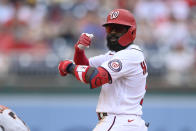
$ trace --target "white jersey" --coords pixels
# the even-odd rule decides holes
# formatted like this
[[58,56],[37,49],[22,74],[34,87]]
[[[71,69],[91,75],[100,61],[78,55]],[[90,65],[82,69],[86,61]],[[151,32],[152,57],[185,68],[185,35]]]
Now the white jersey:
[[145,94],[146,80],[147,75],[146,68],[145,59],[142,50],[136,45],[130,45],[129,47],[123,50],[116,52],[112,52],[110,51],[104,55],[101,55],[93,57],[89,59],[90,66],[95,67],[101,66],[102,67],[106,69],[109,73],[112,79],[112,83],[110,84],[104,84],[102,87],[99,98],[96,110],[96,112],[105,112],[113,114],[129,114],[142,115],[142,107],[140,103],[142,100]]

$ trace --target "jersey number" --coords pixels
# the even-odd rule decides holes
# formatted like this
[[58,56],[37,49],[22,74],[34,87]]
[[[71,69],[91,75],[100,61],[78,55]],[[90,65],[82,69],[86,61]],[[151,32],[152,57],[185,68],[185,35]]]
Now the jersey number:
[[143,71],[143,75],[145,75],[147,72],[147,67],[145,61],[141,62],[140,64]]

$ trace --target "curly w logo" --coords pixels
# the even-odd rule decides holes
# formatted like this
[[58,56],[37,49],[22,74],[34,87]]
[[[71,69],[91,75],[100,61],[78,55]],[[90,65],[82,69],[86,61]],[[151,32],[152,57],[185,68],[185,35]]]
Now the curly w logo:
[[118,17],[119,13],[119,11],[112,11],[110,15],[110,19],[114,19]]

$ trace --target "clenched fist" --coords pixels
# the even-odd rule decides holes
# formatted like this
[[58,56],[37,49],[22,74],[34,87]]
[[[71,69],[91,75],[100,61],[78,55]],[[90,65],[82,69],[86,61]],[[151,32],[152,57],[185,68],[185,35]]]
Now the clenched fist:
[[61,76],[66,76],[69,72],[70,74],[69,69],[73,64],[72,61],[68,60],[64,60],[66,61],[61,61],[59,64],[58,69]]
[[80,49],[84,50],[85,48],[89,48],[90,45],[93,37],[94,37],[93,34],[83,33],[82,33],[78,41],[75,46],[76,49]]

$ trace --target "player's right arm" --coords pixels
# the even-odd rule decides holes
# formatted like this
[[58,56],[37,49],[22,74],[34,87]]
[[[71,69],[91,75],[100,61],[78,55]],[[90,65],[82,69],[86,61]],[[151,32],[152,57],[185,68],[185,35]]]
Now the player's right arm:
[[82,33],[79,39],[75,45],[74,61],[77,65],[89,65],[89,61],[85,54],[85,53],[84,49],[89,47],[91,43],[93,35],[91,34],[86,33]]
[[65,61],[61,61],[58,68],[61,75],[61,76],[65,76],[70,73],[71,74],[73,74],[77,79],[78,80],[82,82],[88,84],[89,82],[91,89],[96,88],[103,85],[103,84],[110,83],[112,82],[111,77],[107,70],[106,70],[102,67],[95,68],[95,67],[88,66],[82,65],[76,65],[71,62],[72,61],[66,60]]

